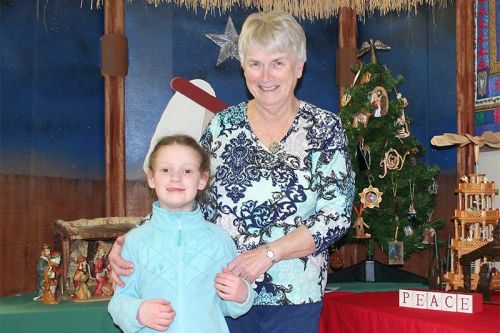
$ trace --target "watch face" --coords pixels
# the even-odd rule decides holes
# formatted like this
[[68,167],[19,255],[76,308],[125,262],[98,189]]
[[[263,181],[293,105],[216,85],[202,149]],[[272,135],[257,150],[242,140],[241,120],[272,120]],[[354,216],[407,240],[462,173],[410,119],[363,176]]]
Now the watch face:
[[268,250],[266,253],[267,257],[272,259],[274,258],[274,254],[272,250]]

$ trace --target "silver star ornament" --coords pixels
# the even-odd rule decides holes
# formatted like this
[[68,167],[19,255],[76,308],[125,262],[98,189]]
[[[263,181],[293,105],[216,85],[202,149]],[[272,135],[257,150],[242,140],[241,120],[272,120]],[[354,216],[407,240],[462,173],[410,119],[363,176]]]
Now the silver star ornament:
[[207,37],[220,46],[220,50],[216,66],[220,65],[223,62],[229,58],[233,58],[239,61],[238,46],[238,35],[236,31],[233,23],[231,17],[229,17],[225,30],[225,34],[205,34],[206,38]]

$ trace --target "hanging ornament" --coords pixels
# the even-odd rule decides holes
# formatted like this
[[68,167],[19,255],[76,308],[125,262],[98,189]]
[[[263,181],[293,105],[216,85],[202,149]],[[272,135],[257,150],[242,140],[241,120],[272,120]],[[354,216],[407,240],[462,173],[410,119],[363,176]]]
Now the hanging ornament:
[[435,229],[431,226],[432,217],[433,213],[433,209],[429,212],[428,218],[426,224],[427,225],[424,229],[423,234],[422,244],[433,244],[434,242],[434,237],[436,233]]
[[409,105],[409,103],[406,97],[402,97],[404,96],[400,93],[396,92],[397,100],[401,102],[402,103],[402,107],[405,108]]
[[360,171],[370,170],[371,160],[371,155],[369,146],[364,144],[364,139],[363,137],[359,137],[357,146],[356,153],[358,159],[358,163]]
[[436,232],[434,228],[430,227],[431,228],[425,228],[423,233],[423,237],[422,244],[433,244],[434,236]]
[[371,79],[372,74],[370,72],[366,72],[362,75],[360,83],[363,84],[369,83]]
[[402,110],[402,114],[394,123],[395,127],[397,128],[395,137],[399,139],[401,142],[401,140],[410,136],[409,126],[404,113],[404,109]]
[[408,220],[413,224],[415,224],[417,219],[417,214],[414,202],[414,197],[415,185],[413,181],[411,180],[409,180],[409,187],[410,205],[408,211]]
[[403,231],[406,237],[408,237],[412,236],[414,232],[412,227],[409,225],[408,225],[403,228]]
[[376,52],[378,50],[390,50],[390,46],[387,45],[382,42],[383,41],[370,39],[368,41],[364,41],[361,45],[360,49],[358,53],[358,57],[360,57],[364,54],[368,52],[370,52],[370,60],[371,64],[377,64],[378,62],[378,58]]
[[359,193],[360,198],[361,202],[365,207],[370,208],[379,207],[379,205],[382,200],[382,196],[383,192],[379,191],[379,189],[374,187],[370,184],[367,188],[363,189],[362,193]]
[[364,221],[362,217],[363,211],[364,211],[363,204],[362,202],[359,209],[359,211],[354,205],[353,207],[356,213],[357,217],[355,222],[353,226],[356,230],[356,235],[354,238],[362,239],[371,238],[370,234],[365,232],[364,227],[369,228],[369,227]]
[[[346,92],[346,93],[343,94],[341,101],[341,106],[343,107],[347,106],[351,99],[352,99],[352,95],[351,94]],[[361,66],[355,76],[353,82],[350,87],[353,87],[356,83],[360,74],[362,66],[362,63]]]
[[379,175],[379,178],[383,178],[387,175],[387,170],[400,170],[403,168],[406,156],[410,153],[406,152],[403,157],[395,150],[395,149],[391,148],[385,154],[383,159],[381,160],[380,165],[384,170],[384,171],[383,175]]
[[[351,99],[352,99],[352,95],[349,93],[344,93],[341,100],[341,106],[343,107],[347,106]],[[356,83],[359,77],[361,71],[362,65],[361,63],[361,66],[355,76],[353,82],[350,87],[353,87]]]
[[391,207],[389,211],[389,214],[395,216],[397,219],[400,210],[399,199],[397,196],[397,182],[394,182],[393,179],[393,174],[391,174],[391,179],[393,194]]
[[429,194],[433,195],[437,195],[439,187],[437,182],[434,177],[433,179],[432,177],[432,181],[428,188],[428,190]]
[[369,112],[364,108],[362,108],[359,112],[355,113],[352,117],[352,127],[354,128],[358,128],[361,123],[365,129],[368,125],[369,119],[373,114]]
[[344,93],[341,100],[341,106],[343,107],[347,106],[350,101],[352,97],[353,96],[348,93]]
[[368,99],[371,104],[374,111],[374,117],[379,117],[384,116],[387,114],[389,106],[388,94],[384,87],[380,86],[376,86],[368,95]]
[[401,142],[401,140],[410,136],[409,125],[409,121],[406,119],[405,114],[405,109],[408,105],[409,104],[406,98],[403,97],[401,93],[397,93],[397,98],[402,104],[402,113],[400,117],[395,120],[394,124],[396,128],[397,128],[395,137],[399,139]]
[[389,241],[388,244],[388,264],[391,265],[403,265],[404,263],[404,244],[402,241],[398,241],[398,237],[399,223],[397,223],[395,232],[394,241]]
[[414,147],[409,150],[409,161],[412,165],[416,165],[418,161],[419,151],[420,150],[416,147]]

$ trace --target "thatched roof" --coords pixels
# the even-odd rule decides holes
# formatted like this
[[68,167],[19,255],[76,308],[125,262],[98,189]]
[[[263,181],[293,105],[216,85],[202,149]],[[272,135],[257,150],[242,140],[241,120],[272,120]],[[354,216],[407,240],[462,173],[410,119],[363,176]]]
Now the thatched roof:
[[[359,17],[363,17],[378,13],[383,15],[391,11],[399,13],[405,13],[416,11],[418,6],[422,5],[437,6],[444,6],[453,0],[144,0],[145,2],[156,6],[162,3],[174,3],[180,6],[184,6],[196,11],[200,8],[208,12],[223,13],[229,11],[234,7],[250,8],[254,8],[265,11],[273,9],[278,9],[286,11],[298,18],[311,20],[324,19],[337,15],[340,9],[344,7],[348,7],[353,9]],[[102,7],[105,0],[92,0],[92,5],[98,8]],[[126,0],[131,3],[134,0]]]

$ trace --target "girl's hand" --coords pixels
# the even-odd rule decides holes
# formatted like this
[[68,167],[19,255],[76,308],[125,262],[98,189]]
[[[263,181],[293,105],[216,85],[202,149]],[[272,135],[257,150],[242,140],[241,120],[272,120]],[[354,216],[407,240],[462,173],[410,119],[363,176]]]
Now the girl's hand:
[[143,301],[139,308],[137,318],[139,322],[143,325],[158,331],[166,331],[170,326],[173,321],[175,316],[175,312],[171,306],[170,302],[163,299],[152,299]]
[[220,298],[229,301],[233,301],[239,303],[243,303],[247,300],[248,294],[248,289],[247,285],[242,278],[236,275],[226,268],[223,268],[222,272],[217,274],[215,278],[215,287]]

